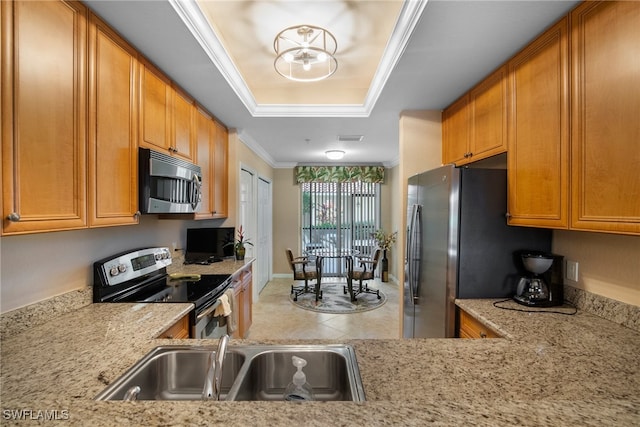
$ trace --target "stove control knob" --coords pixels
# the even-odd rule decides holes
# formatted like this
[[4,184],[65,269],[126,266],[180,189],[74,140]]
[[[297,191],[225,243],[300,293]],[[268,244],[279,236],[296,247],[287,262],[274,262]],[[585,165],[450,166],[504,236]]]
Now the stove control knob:
[[117,266],[112,266],[109,272],[111,276],[117,276],[119,274],[119,270]]
[[122,273],[126,271],[127,269],[127,268],[126,264],[119,264],[118,267],[119,272]]
[[170,258],[170,254],[169,253],[165,251],[163,254],[163,259],[167,259]]
[[155,259],[156,261],[161,260],[162,256],[160,253],[156,253],[155,255]]

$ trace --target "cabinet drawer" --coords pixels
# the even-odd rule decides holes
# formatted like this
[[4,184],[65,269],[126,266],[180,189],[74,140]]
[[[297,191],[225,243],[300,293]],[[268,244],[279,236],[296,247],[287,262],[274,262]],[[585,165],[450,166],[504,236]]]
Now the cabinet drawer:
[[500,338],[500,335],[495,332],[464,311],[465,310],[458,309],[459,323],[459,338]]
[[188,315],[185,315],[172,326],[160,335],[158,338],[177,339],[182,339],[189,338],[189,320]]

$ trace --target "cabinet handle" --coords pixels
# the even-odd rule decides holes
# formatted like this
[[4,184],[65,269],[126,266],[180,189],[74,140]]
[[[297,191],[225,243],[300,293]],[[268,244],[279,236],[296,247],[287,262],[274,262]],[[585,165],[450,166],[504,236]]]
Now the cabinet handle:
[[13,222],[17,222],[20,221],[20,216],[18,213],[14,212],[11,212],[7,217],[8,220]]
[[480,338],[487,338],[487,334],[484,332],[480,332]]

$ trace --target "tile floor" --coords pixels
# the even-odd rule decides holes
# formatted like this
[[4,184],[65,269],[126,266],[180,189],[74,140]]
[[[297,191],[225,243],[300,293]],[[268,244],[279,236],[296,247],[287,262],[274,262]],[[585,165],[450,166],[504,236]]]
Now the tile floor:
[[[378,279],[369,282],[370,287],[381,290],[387,297],[387,301],[379,308],[362,313],[346,314],[334,314],[320,313],[300,308],[294,305],[289,298],[292,279],[276,278],[269,282],[264,288],[260,294],[258,302],[253,304],[253,321],[248,337],[250,339],[389,339],[400,337],[399,286],[391,282],[382,282]],[[295,282],[296,286],[303,282]]]

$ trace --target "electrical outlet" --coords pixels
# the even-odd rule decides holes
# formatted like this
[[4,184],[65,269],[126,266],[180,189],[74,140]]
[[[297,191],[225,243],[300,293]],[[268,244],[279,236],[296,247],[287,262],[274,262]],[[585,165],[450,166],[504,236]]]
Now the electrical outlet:
[[579,266],[578,262],[574,261],[567,260],[566,265],[566,270],[565,268],[566,273],[565,275],[568,280],[576,282],[578,281],[578,266]]

